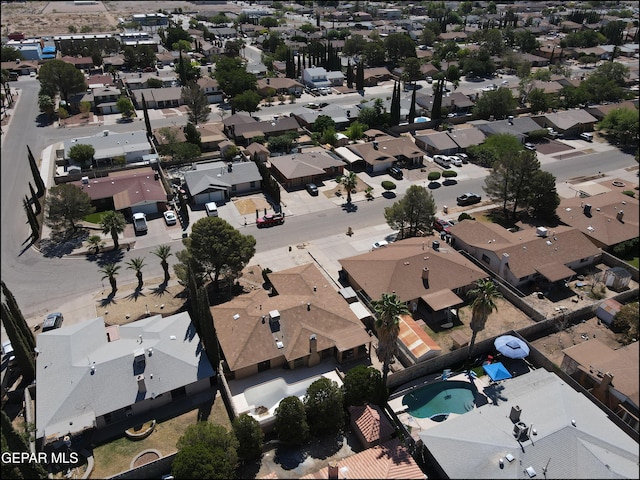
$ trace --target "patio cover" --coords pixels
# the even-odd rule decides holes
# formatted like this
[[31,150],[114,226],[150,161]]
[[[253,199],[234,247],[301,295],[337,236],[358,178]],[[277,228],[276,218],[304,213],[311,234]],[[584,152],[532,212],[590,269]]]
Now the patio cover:
[[572,276],[576,274],[572,269],[560,263],[555,262],[542,265],[536,268],[536,271],[545,277],[548,281],[553,282],[559,281]]
[[452,291],[448,289],[443,289],[432,293],[426,294],[421,297],[423,301],[425,301],[433,311],[439,311],[449,307],[453,307],[461,304],[465,302]]
[[498,362],[486,365],[482,365],[485,372],[490,378],[493,381],[498,381],[507,379],[512,378],[511,374],[501,362]]

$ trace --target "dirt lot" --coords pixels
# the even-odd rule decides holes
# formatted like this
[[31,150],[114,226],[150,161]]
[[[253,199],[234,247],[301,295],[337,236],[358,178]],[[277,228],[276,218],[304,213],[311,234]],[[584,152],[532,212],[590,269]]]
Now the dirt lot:
[[271,205],[262,197],[253,197],[243,197],[233,201],[234,204],[241,215],[245,215],[249,216],[255,214],[256,209],[263,213],[264,209],[271,210]]

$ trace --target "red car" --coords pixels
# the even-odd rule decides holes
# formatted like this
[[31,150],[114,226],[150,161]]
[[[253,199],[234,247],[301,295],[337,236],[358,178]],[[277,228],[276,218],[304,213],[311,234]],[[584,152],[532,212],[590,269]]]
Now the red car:
[[434,225],[433,225],[435,230],[440,232],[445,231],[443,232],[449,233],[449,230],[452,225],[452,224],[445,220],[441,219],[435,219],[434,221]]

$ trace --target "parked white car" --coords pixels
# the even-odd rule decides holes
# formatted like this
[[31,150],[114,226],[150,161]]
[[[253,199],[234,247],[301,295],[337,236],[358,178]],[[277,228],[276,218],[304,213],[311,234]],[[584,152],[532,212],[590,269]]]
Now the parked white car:
[[133,213],[133,221],[134,229],[136,234],[146,234],[148,230],[147,222],[146,219],[146,215],[143,213]]
[[462,167],[463,163],[461,158],[455,155],[451,156],[449,156],[449,159],[451,163],[455,166],[460,167]]
[[374,243],[373,242],[372,248],[373,250],[388,246],[388,241],[384,240],[382,240]]

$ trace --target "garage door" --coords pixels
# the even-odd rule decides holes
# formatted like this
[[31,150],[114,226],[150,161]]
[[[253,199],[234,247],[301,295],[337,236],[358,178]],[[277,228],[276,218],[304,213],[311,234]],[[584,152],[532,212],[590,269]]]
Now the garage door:
[[151,204],[131,206],[132,213],[144,213],[148,215],[158,213],[157,203],[151,203]]
[[195,196],[195,202],[198,204],[203,204],[211,202],[222,202],[225,200],[224,191],[213,191],[215,192],[202,193]]

